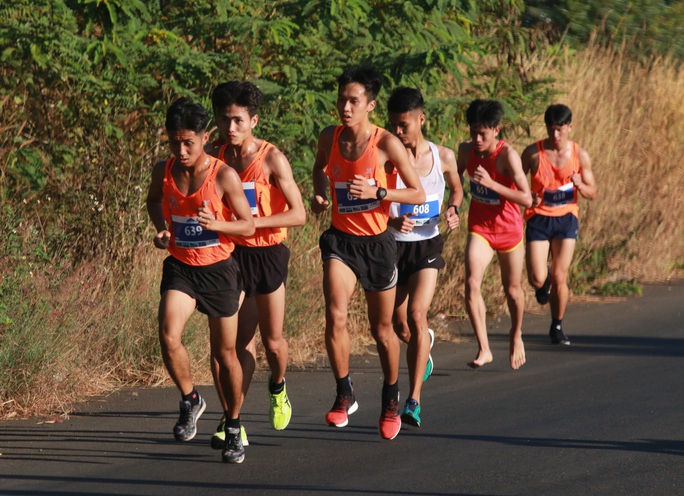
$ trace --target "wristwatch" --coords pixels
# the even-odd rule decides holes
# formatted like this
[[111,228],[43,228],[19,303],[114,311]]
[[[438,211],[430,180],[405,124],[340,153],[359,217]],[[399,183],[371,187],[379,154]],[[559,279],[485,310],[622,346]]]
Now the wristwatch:
[[382,200],[386,197],[387,193],[387,189],[380,187],[377,190],[376,195],[376,199],[378,200]]
[[448,211],[448,208],[454,208],[456,213],[456,215],[460,215],[460,213],[458,205],[454,204],[450,204],[447,208]]

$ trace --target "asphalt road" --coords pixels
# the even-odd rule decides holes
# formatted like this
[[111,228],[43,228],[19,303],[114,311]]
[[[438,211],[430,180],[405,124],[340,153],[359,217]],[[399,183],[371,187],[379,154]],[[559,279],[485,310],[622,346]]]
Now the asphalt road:
[[[684,283],[669,286],[646,286],[643,296],[608,304],[571,304],[564,323],[574,345],[565,348],[548,344],[548,317],[525,314],[527,364],[515,373],[508,368],[505,319],[490,331],[496,361],[480,370],[470,370],[465,363],[475,356],[475,343],[436,342],[434,350],[435,374],[425,385],[423,396],[423,428],[405,428],[394,441],[382,441],[377,431],[381,374],[377,356],[356,357],[352,374],[360,407],[343,430],[324,426],[324,415],[334,400],[334,382],[330,369],[288,372],[288,391],[294,407],[293,419],[287,430],[278,433],[270,428],[264,372],[257,376],[242,413],[250,442],[243,465],[222,464],[219,452],[211,450],[207,442],[221,415],[211,387],[199,388],[209,403],[195,439],[187,443],[174,442],[171,431],[177,416],[178,394],[170,388],[126,390],[87,404],[63,423],[47,424],[36,420],[0,422],[0,495],[202,495],[207,494],[290,495],[684,495]],[[405,391],[408,385],[404,367],[399,383]]]

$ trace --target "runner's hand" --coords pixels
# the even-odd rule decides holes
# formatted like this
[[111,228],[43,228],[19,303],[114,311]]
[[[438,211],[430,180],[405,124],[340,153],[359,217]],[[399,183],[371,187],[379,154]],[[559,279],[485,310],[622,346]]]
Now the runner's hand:
[[415,225],[415,221],[411,217],[416,215],[413,213],[408,213],[396,219],[402,223],[400,225],[397,221],[398,228],[397,229],[400,233],[405,234],[412,232]]
[[490,175],[485,168],[480,165],[476,168],[473,177],[476,183],[477,183],[484,187],[489,188],[493,182]]
[[315,195],[311,200],[311,210],[316,214],[321,214],[329,208],[330,204],[328,199],[320,195]]
[[460,224],[460,216],[456,212],[455,208],[447,208],[445,215],[447,222],[448,227],[452,230],[458,228]]
[[171,234],[168,230],[164,230],[158,232],[153,240],[155,247],[161,249],[167,249],[170,243]]
[[355,178],[347,182],[347,188],[352,197],[356,199],[372,199],[376,198],[377,192],[377,188],[369,184],[367,179],[360,175],[355,175]]

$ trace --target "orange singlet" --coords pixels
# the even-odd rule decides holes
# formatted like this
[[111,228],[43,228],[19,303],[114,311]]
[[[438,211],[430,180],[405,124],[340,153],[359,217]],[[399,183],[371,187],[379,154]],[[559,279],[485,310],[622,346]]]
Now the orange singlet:
[[327,165],[324,170],[330,181],[332,204],[332,226],[345,233],[360,236],[368,236],[380,234],[386,231],[388,223],[389,211],[389,202],[372,199],[361,200],[352,198],[347,189],[347,181],[354,179],[356,175],[361,175],[373,186],[387,188],[387,176],[383,164],[378,164],[378,153],[377,144],[383,129],[373,125],[371,131],[371,136],[366,148],[359,158],[352,162],[343,157],[339,148],[339,138],[344,126],[335,127],[332,147]]
[[467,169],[470,179],[472,199],[469,211],[468,222],[469,231],[483,238],[497,251],[509,251],[514,249],[522,242],[523,224],[519,206],[515,203],[500,197],[497,193],[475,182],[472,178],[477,167],[481,165],[489,174],[493,180],[511,189],[518,189],[510,176],[498,172],[496,167],[497,159],[507,143],[503,140],[499,140],[495,150],[489,157],[481,158],[476,156],[474,147],[472,148],[467,165]]
[[544,140],[537,142],[538,158],[538,165],[536,173],[531,176],[531,190],[541,198],[541,202],[538,206],[525,209],[525,221],[537,214],[552,217],[559,217],[571,213],[577,217],[579,213],[578,198],[577,192],[572,181],[572,174],[581,172],[581,166],[579,158],[579,147],[577,143],[570,141],[572,149],[569,161],[561,168],[556,167],[550,160],[544,146]]
[[[247,197],[253,217],[263,217],[286,211],[289,207],[281,190],[276,186],[270,183],[264,172],[264,162],[268,152],[275,146],[264,140],[255,157],[245,170],[238,173],[241,180],[244,192]],[[233,242],[242,246],[253,247],[260,247],[277,245],[286,239],[287,228],[258,228],[252,236],[245,237],[235,236],[230,238]],[[224,144],[218,154],[219,160],[225,161],[225,153],[229,144]]]
[[209,172],[201,187],[191,195],[185,196],[177,188],[171,172],[176,159],[172,158],[166,161],[163,183],[163,193],[162,210],[164,218],[171,233],[171,238],[168,250],[173,257],[181,262],[193,266],[205,266],[228,259],[234,249],[234,245],[227,235],[202,229],[197,220],[197,212],[205,201],[209,201],[209,208],[214,212],[218,220],[229,221],[232,217],[216,191],[216,176],[223,163],[215,159],[210,165]]

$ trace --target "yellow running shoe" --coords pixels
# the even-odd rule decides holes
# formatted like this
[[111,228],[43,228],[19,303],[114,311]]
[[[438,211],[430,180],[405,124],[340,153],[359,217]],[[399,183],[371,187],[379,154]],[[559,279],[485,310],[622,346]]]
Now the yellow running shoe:
[[274,394],[269,391],[270,399],[270,403],[269,416],[272,427],[276,430],[284,430],[288,425],[290,421],[292,413],[292,408],[286,390],[285,385],[280,393]]

